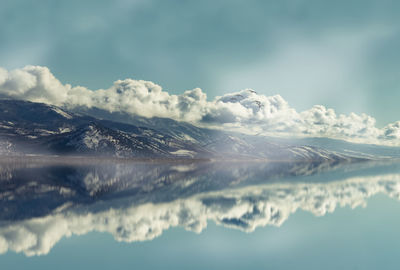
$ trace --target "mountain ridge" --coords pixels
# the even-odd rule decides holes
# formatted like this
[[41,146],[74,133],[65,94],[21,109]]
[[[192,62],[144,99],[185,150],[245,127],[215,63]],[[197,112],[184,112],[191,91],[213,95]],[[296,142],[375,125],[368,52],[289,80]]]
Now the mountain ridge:
[[4,155],[17,154],[93,155],[132,158],[189,158],[244,159],[286,160],[303,161],[346,161],[366,158],[366,156],[352,156],[332,150],[328,150],[308,144],[294,143],[282,140],[197,127],[185,122],[180,122],[166,118],[147,118],[117,113],[111,113],[97,108],[87,109],[69,110],[51,105],[20,100],[0,99],[0,154]]

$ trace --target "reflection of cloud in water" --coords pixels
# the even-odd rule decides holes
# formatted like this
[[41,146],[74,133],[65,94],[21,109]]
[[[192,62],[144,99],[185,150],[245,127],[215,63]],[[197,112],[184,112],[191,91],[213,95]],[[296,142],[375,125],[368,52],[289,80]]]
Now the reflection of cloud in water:
[[214,191],[263,183],[301,176],[312,175],[323,171],[332,170],[342,164],[325,162],[319,163],[272,163],[256,162],[244,164],[240,163],[197,162],[184,164],[152,163],[129,162],[123,163],[108,161],[98,164],[89,163],[82,165],[78,163],[82,160],[75,161],[71,164],[59,163],[34,163],[12,162],[0,165],[0,172],[7,176],[0,181],[0,209],[0,220],[19,220],[48,215],[66,202],[73,202],[73,205],[84,204],[92,204],[99,200],[107,201],[129,197],[129,204],[160,203],[191,197],[199,193]]
[[352,208],[366,205],[366,199],[379,192],[400,200],[400,174],[385,174],[376,176],[350,177],[341,181],[321,183],[303,183],[293,182],[246,186],[239,188],[214,191],[208,191],[162,203],[147,203],[132,205],[123,202],[129,198],[122,199],[117,202],[98,202],[92,205],[66,209],[59,208],[50,215],[13,222],[4,222],[0,226],[0,252],[4,253],[9,250],[17,252],[22,252],[29,256],[47,254],[50,250],[63,236],[80,235],[93,231],[111,233],[116,240],[129,242],[149,240],[161,235],[163,231],[171,227],[180,226],[195,232],[201,232],[207,225],[207,221],[211,220],[219,224],[249,232],[253,231],[257,227],[269,225],[279,226],[288,219],[289,215],[300,209],[321,216],[334,211],[336,207],[350,206]]

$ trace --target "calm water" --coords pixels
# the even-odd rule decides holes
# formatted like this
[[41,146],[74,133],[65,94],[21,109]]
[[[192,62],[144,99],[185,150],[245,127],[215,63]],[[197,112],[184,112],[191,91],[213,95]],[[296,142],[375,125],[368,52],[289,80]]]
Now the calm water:
[[203,162],[179,164],[157,163],[120,163],[115,161],[81,162],[27,162],[19,160],[2,161],[0,175],[0,253],[0,269],[132,269],[398,269],[400,250],[400,164],[363,162],[358,164],[262,163],[213,163]]

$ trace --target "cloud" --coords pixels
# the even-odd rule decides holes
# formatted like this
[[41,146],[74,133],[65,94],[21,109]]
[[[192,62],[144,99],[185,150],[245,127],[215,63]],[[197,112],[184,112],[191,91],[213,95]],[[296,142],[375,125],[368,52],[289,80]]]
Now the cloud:
[[172,95],[153,82],[148,81],[128,79],[115,81],[111,88],[105,89],[91,90],[81,86],[72,87],[68,84],[63,84],[52,74],[48,68],[39,66],[27,66],[23,68],[10,71],[0,68],[0,96],[5,97],[46,103],[73,109],[79,107],[96,107],[113,112],[120,112],[147,117],[163,117],[170,118],[180,121],[187,121],[200,126],[225,129],[249,133],[277,136],[292,136],[327,137],[346,140],[354,142],[390,145],[400,145],[399,122],[390,124],[383,128],[377,128],[374,118],[365,114],[337,114],[334,110],[320,105],[316,105],[310,109],[300,112],[291,107],[280,95],[270,96],[259,95],[255,91],[248,89],[220,96],[211,101],[207,100],[207,95],[199,87],[179,95]]
[[398,122],[392,123],[386,126],[383,130],[383,138],[388,138],[394,140],[400,140],[400,121],[396,121]]
[[340,181],[320,183],[274,183],[202,193],[186,198],[178,198],[170,202],[157,204],[151,203],[124,206],[124,202],[119,206],[112,201],[93,206],[94,211],[74,207],[63,212],[53,213],[47,216],[0,224],[0,254],[8,251],[21,252],[28,256],[41,255],[47,254],[55,244],[64,237],[86,234],[93,231],[110,233],[118,241],[131,242],[151,240],[159,236],[166,230],[172,227],[181,226],[187,230],[199,233],[206,228],[208,221],[213,221],[222,226],[241,230],[247,232],[253,232],[256,228],[267,226],[280,226],[294,213],[299,210],[309,211],[316,216],[323,216],[328,213],[334,212],[337,207],[349,206],[353,208],[366,205],[366,200],[374,195],[381,193],[398,200],[400,199],[400,174],[386,174],[363,177],[352,177]]

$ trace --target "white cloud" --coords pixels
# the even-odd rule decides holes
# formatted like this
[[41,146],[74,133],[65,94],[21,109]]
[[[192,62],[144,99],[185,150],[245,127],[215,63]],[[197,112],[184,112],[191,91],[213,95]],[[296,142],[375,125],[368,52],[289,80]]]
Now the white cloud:
[[400,140],[400,121],[396,121],[398,122],[392,123],[386,126],[383,130],[383,138],[388,138],[394,140]]
[[183,199],[177,199],[171,202],[157,204],[149,203],[138,205],[119,207],[112,202],[110,204],[94,205],[95,212],[85,209],[73,208],[60,213],[53,213],[48,216],[1,224],[0,229],[0,254],[9,251],[22,252],[28,256],[41,255],[47,254],[60,239],[74,235],[82,235],[93,231],[110,233],[117,241],[132,242],[150,240],[161,235],[168,228],[179,226],[198,233],[205,229],[209,220],[223,226],[251,232],[257,228],[269,225],[280,226],[294,213],[299,210],[308,211],[317,216],[321,216],[334,211],[338,207],[349,206],[353,208],[366,205],[366,200],[372,196],[381,193],[398,200],[400,199],[400,174],[385,174],[384,175],[348,178],[341,181],[318,183],[300,183],[296,182],[268,184],[229,189],[219,191],[202,193]]
[[180,95],[171,95],[158,85],[148,81],[126,79],[117,81],[108,89],[91,90],[80,86],[73,87],[68,84],[62,84],[46,67],[34,66],[27,66],[22,69],[8,71],[0,68],[0,96],[46,103],[66,107],[70,109],[80,106],[101,108],[113,112],[118,111],[148,117],[166,117],[181,121],[187,121],[201,126],[228,129],[249,133],[284,136],[312,136],[336,138],[356,142],[392,145],[400,145],[399,123],[393,123],[381,129],[377,128],[373,117],[363,114],[359,115],[354,113],[348,115],[336,114],[334,110],[318,105],[299,113],[293,108],[279,95],[271,96],[260,95],[249,89],[215,98],[208,102],[207,95],[198,88],[187,91]]

